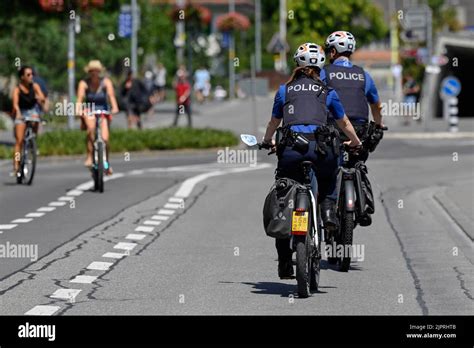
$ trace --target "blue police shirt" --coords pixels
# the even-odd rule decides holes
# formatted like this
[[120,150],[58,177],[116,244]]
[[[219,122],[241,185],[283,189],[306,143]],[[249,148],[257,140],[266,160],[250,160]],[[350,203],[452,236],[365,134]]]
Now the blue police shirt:
[[[326,105],[336,119],[342,119],[345,114],[344,109],[338,95],[336,91],[330,88],[326,100]],[[286,85],[281,85],[275,96],[272,113],[272,117],[279,119],[283,119],[283,107],[285,102],[286,94]],[[318,127],[317,125],[293,125],[289,128],[296,132],[305,133],[311,133],[315,131]]]

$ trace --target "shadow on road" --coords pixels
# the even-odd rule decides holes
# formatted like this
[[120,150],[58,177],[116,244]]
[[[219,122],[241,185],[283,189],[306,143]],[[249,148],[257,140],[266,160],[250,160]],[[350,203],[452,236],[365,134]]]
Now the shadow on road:
[[[320,266],[321,270],[326,270],[335,271],[339,272],[339,265],[337,264],[330,264],[326,261],[328,260],[321,260]],[[364,271],[364,268],[361,267],[351,263],[349,271]]]
[[[289,284],[273,282],[260,282],[256,283],[242,282],[242,284],[252,286],[255,290],[251,292],[257,294],[275,295],[279,295],[282,297],[287,297],[292,294],[296,293],[296,284]],[[314,294],[322,294],[327,292],[319,291]],[[319,287],[322,288],[333,288],[331,287]]]

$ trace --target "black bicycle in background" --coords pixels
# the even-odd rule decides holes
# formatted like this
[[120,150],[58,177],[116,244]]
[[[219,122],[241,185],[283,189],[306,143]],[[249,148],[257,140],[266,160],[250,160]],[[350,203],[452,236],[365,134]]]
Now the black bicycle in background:
[[37,149],[36,136],[33,129],[33,122],[40,122],[38,121],[26,121],[26,125],[25,134],[23,142],[19,166],[16,176],[17,184],[25,184],[30,185],[32,184],[36,168],[37,156]]
[[95,116],[96,120],[95,135],[95,139],[93,145],[93,163],[91,167],[91,171],[94,183],[94,190],[103,193],[104,191],[104,174],[107,169],[108,171],[108,163],[106,151],[106,145],[102,137],[101,121],[103,117],[107,116],[111,113],[106,110],[97,110],[88,114]]
[[[350,269],[351,256],[353,241],[353,231],[358,224],[361,226],[369,226],[371,222],[370,214],[374,214],[373,197],[372,202],[366,199],[368,193],[372,194],[370,183],[367,178],[367,168],[364,161],[368,158],[368,152],[373,152],[380,139],[374,140],[375,129],[375,124],[371,123],[362,139],[363,146],[359,147],[353,148],[341,143],[341,150],[342,161],[338,178],[338,185],[339,189],[337,205],[337,215],[339,222],[337,231],[329,232],[326,238],[326,252],[330,248],[330,255],[327,259],[329,264],[335,264],[339,263],[339,271],[346,272]],[[382,132],[388,130],[387,126],[379,129]]]

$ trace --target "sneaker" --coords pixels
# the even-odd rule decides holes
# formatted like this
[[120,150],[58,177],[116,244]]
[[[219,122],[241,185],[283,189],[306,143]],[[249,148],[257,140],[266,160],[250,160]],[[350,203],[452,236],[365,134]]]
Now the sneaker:
[[293,267],[292,262],[291,260],[287,261],[279,261],[278,268],[278,274],[281,280],[282,279],[294,279],[294,271]]

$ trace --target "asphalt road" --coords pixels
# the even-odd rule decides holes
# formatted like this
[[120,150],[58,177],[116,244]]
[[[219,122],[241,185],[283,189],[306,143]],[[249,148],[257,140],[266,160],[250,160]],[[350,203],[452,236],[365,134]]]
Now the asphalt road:
[[[217,163],[217,151],[168,153],[135,155],[127,163],[119,155],[113,162],[116,175],[106,183],[106,193],[98,194],[88,190],[89,175],[81,165],[81,159],[42,160],[33,187],[18,187],[7,177],[8,165],[1,166],[0,217],[0,243],[38,245],[39,260],[33,262],[26,258],[3,258],[0,273],[0,314],[104,315],[183,314],[269,314],[273,315],[320,314],[347,315],[474,314],[474,252],[472,236],[474,161],[472,138],[436,139],[391,139],[387,137],[369,161],[369,172],[377,199],[373,226],[356,229],[354,241],[364,252],[360,260],[353,260],[349,273],[342,273],[323,261],[320,291],[307,299],[298,299],[295,280],[283,281],[277,277],[276,251],[273,240],[265,236],[262,225],[262,204],[272,182],[275,159],[260,152],[257,165]],[[235,121],[242,109],[235,105],[226,107],[229,127],[237,132],[249,127]],[[42,216],[24,217],[48,206],[56,208]],[[266,117],[262,116],[257,125],[264,126]],[[62,207],[50,202],[67,202]],[[207,123],[203,115],[198,122]],[[224,127],[226,118],[218,120]],[[18,219],[32,220],[14,223]]]

